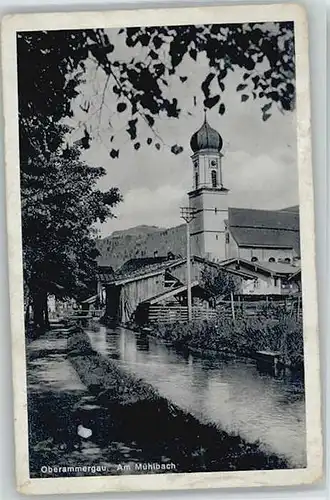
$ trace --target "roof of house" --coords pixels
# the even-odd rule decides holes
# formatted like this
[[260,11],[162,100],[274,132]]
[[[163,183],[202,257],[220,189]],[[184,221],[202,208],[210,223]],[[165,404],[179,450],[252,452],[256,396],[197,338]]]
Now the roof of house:
[[156,257],[151,258],[145,258],[131,259],[123,264],[123,266],[116,272],[111,280],[112,283],[122,284],[129,281],[134,281],[141,278],[146,278],[163,273],[166,269],[170,269],[186,262],[186,259],[180,258]]
[[264,268],[268,269],[273,272],[280,274],[286,274],[291,275],[297,272],[297,266],[295,266],[289,263],[275,262],[263,261],[259,261],[260,266]]
[[[142,304],[149,304],[151,305],[156,304],[174,296],[185,293],[187,290],[187,286],[186,284],[184,285],[178,286],[169,290],[167,290],[143,301]],[[199,285],[198,281],[195,281],[191,283],[191,287],[190,287],[192,291],[197,289],[202,290],[205,294],[210,295]]]
[[232,258],[222,262],[218,264],[225,268],[231,265],[239,266],[241,268],[245,268],[251,271],[259,272],[263,274],[275,276],[284,276],[286,277],[294,275],[300,269],[290,264],[277,262],[258,262],[260,261],[252,262],[244,259]]
[[81,304],[93,304],[97,301],[98,295],[94,295],[82,301],[81,300]]
[[298,213],[299,215],[299,205],[295,205],[295,206],[286,207],[282,209],[281,210],[281,211],[290,212]]
[[301,279],[301,269],[300,267],[297,271],[288,278],[288,281],[293,281]]
[[232,208],[228,208],[228,227],[232,236],[239,246],[274,248],[293,248],[300,255],[299,218],[299,213],[288,210],[280,210],[276,211],[272,210],[263,210]]
[[102,282],[106,282],[111,280],[112,279],[113,279],[115,273],[114,272],[113,268],[110,266],[105,266],[99,265],[97,269],[97,275],[98,279]]

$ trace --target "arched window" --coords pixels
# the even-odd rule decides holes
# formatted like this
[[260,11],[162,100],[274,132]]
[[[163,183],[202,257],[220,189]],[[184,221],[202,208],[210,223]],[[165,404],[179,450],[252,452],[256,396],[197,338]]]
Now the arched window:
[[287,257],[287,258],[284,259],[284,262],[287,263],[291,263],[291,259]]
[[212,170],[211,173],[212,188],[213,187],[217,187],[217,174],[216,170]]
[[254,255],[251,259],[251,262],[257,262],[258,260],[259,259],[255,256]]
[[275,258],[274,257],[270,257],[269,260],[270,263],[275,262]]
[[197,190],[199,183],[199,176],[198,172],[195,172],[195,187]]

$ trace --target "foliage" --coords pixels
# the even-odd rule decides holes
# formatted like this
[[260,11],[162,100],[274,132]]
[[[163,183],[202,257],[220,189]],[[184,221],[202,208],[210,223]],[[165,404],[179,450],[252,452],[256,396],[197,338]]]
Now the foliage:
[[26,162],[22,163],[21,174],[22,226],[24,266],[24,278],[26,293],[30,294],[35,308],[44,309],[40,301],[46,300],[44,296],[51,293],[59,297],[78,297],[85,293],[91,279],[95,277],[97,252],[92,227],[96,221],[103,222],[112,215],[111,208],[121,199],[118,190],[113,188],[106,192],[96,189],[96,183],[105,173],[104,169],[90,167],[79,160],[79,150],[66,148],[55,152],[41,153],[32,156],[32,149]]
[[233,321],[220,313],[216,321],[198,321],[191,323],[170,323],[157,325],[154,329],[153,334],[158,337],[181,347],[189,347],[203,351],[208,350],[246,355],[253,355],[257,350],[279,351],[282,355],[282,359],[294,366],[301,364],[303,360],[303,331],[301,322],[287,315],[283,315],[279,318],[254,317],[243,318]]
[[238,280],[234,278],[232,274],[218,268],[211,269],[210,266],[205,266],[202,272],[202,282],[203,286],[211,295],[216,297],[221,296],[226,296],[231,293],[235,293],[239,288],[239,284]]
[[[37,32],[17,35],[20,157],[24,280],[25,303],[32,306],[35,325],[41,328],[48,322],[47,311],[47,295],[51,293],[59,297],[83,297],[95,278],[97,252],[93,227],[96,221],[103,222],[112,215],[111,208],[122,199],[116,187],[104,192],[97,189],[97,181],[106,174],[104,168],[90,167],[80,160],[81,149],[86,146],[86,137],[72,147],[65,145],[66,137],[70,130],[61,123],[63,118],[71,115],[71,102],[78,94],[76,88],[81,79],[78,68],[81,61],[80,72],[83,66],[81,46],[75,46],[73,35],[67,32]],[[29,320],[27,307],[26,322]]]
[[[242,102],[252,99],[260,99],[263,120],[269,119],[275,104],[282,112],[292,110],[295,104],[295,69],[293,24],[289,22],[276,23],[149,27],[135,27],[104,31],[100,29],[90,30],[34,32],[18,33],[18,64],[20,69],[19,86],[24,85],[24,91],[19,93],[20,118],[23,126],[20,131],[22,144],[31,143],[33,138],[27,117],[33,116],[35,121],[48,117],[48,125],[61,120],[65,116],[72,116],[71,102],[79,94],[79,86],[86,74],[86,62],[92,60],[106,75],[106,87],[112,89],[112,93],[117,96],[117,112],[126,116],[126,131],[136,150],[140,148],[139,130],[143,122],[147,124],[153,132],[157,117],[178,118],[182,111],[179,97],[170,95],[171,82],[177,81],[183,85],[194,75],[182,75],[183,61],[188,58],[197,64],[201,54],[205,54],[209,62],[210,70],[201,86],[201,94],[204,99],[204,106],[210,109],[217,106],[220,116],[227,110],[223,98],[228,74],[237,68],[241,68],[241,81],[235,90],[240,93]],[[117,54],[115,45],[123,42],[130,48],[135,49],[131,61],[122,60]],[[81,148],[89,148],[93,132],[85,127],[81,142]],[[146,144],[160,150],[160,141],[148,136]],[[90,117],[91,101],[80,106],[86,114],[86,124]],[[57,138],[47,136],[48,148],[54,149]],[[111,159],[118,158],[120,151],[112,147],[109,152]],[[170,149],[175,155],[183,151],[182,146],[175,144]],[[136,57],[136,48],[146,52],[146,57]]]

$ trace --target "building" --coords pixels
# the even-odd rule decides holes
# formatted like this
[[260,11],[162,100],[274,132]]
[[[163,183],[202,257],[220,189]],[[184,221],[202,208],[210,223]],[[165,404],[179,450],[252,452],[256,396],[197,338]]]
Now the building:
[[[139,321],[144,322],[150,311],[154,312],[163,308],[162,314],[168,315],[172,314],[178,318],[186,314],[187,296],[187,262],[185,258],[170,256],[142,258],[128,260],[116,273],[106,272],[99,267],[99,290],[105,290],[106,316],[114,322],[125,324],[139,316]],[[295,265],[276,262],[261,263],[254,261],[234,258],[217,263],[192,255],[190,264],[191,270],[191,286],[193,302],[193,315],[194,309],[199,318],[210,316],[210,309],[214,303],[214,298],[205,287],[206,282],[222,273],[235,284],[235,296],[276,296],[292,294],[300,290],[300,275]]]
[[193,168],[194,189],[188,193],[189,199],[189,206],[195,213],[195,217],[191,223],[191,243],[192,253],[199,256],[213,259],[222,260],[226,259],[226,220],[228,220],[228,190],[223,186],[222,167],[222,155],[221,151],[223,143],[222,139],[219,133],[210,127],[206,119],[206,115],[202,126],[191,138],[190,145],[193,152],[192,158]]
[[299,213],[298,206],[280,210],[258,210],[230,207],[229,198],[229,190],[225,187],[222,169],[223,154],[221,152],[223,141],[219,133],[209,125],[205,116],[204,122],[201,128],[192,136],[190,144],[192,150],[193,176],[194,189],[188,193],[189,199],[189,207],[195,212],[195,217],[190,225],[192,254],[215,261],[221,261],[232,258],[242,258],[246,260],[268,262],[299,263],[300,257]]
[[246,276],[240,282],[236,295],[241,295],[245,296],[249,295],[254,297],[261,296],[278,296],[298,294],[301,290],[300,281],[300,271],[295,265],[285,262],[285,263],[269,261],[264,262],[254,261],[237,258],[233,258],[220,262],[220,267],[227,270],[227,272],[233,272],[238,271]]

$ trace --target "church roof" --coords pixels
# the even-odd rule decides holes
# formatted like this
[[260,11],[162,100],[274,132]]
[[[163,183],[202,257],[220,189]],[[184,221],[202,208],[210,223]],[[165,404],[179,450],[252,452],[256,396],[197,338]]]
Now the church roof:
[[210,126],[206,119],[206,115],[204,121],[204,122],[200,129],[196,132],[195,132],[191,138],[190,145],[193,152],[195,152],[206,149],[209,150],[214,150],[220,152],[222,148],[223,144],[222,138],[218,132]]
[[229,208],[228,213],[228,227],[231,234],[239,246],[274,248],[293,248],[300,255],[299,217],[299,213],[294,211],[280,210],[276,211],[272,210],[262,210],[233,208]]

